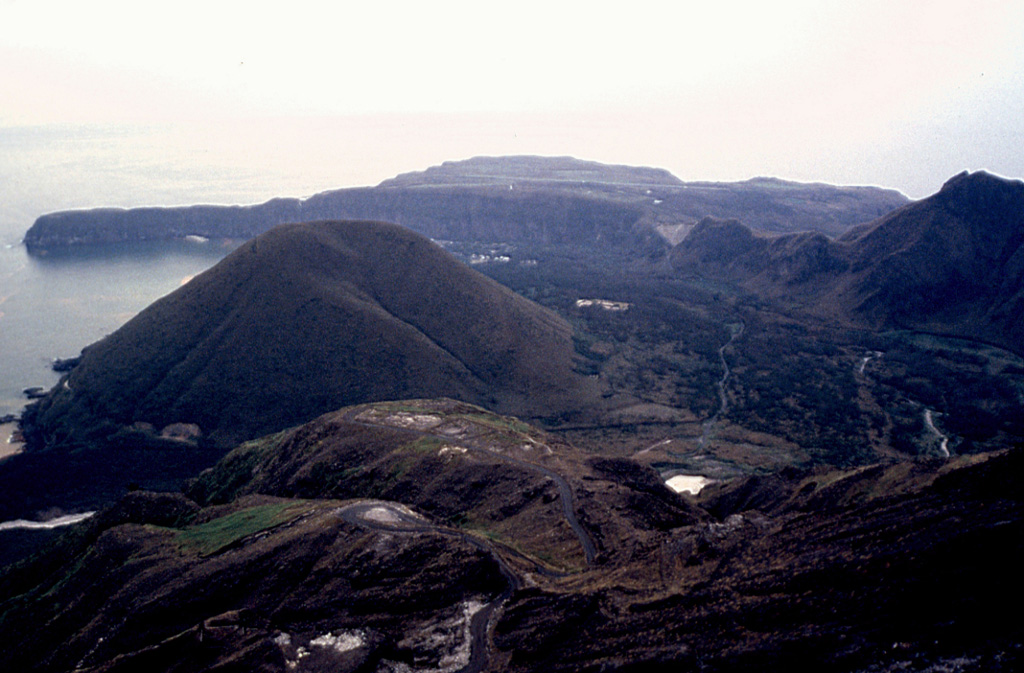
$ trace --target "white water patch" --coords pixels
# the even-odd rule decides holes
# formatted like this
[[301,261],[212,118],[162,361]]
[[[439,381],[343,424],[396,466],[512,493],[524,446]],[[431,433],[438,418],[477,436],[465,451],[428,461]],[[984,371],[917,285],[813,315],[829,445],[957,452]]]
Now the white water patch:
[[713,482],[712,480],[700,475],[677,475],[672,477],[665,482],[670,489],[677,493],[686,492],[696,496],[704,487]]
[[47,521],[39,522],[20,519],[0,523],[0,530],[46,530],[76,524],[86,520],[96,513],[91,511],[83,513],[62,516]]

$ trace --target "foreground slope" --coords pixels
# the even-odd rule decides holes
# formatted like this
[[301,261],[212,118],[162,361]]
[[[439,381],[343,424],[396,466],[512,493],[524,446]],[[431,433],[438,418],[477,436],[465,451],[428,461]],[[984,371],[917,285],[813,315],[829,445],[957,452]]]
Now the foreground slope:
[[[595,459],[520,422],[450,400],[417,400],[341,409],[301,427],[243,445],[189,487],[185,495],[135,493],[73,531],[49,553],[0,573],[0,657],[20,670],[511,671],[643,670],[1012,671],[1020,665],[1021,624],[1013,618],[1015,577],[1023,557],[1020,451],[838,471],[797,471],[717,485],[697,504],[667,491],[647,470],[629,460]],[[586,538],[599,550],[592,558],[583,551]]]
[[292,426],[340,405],[384,399],[444,395],[527,416],[549,414],[556,399],[560,411],[573,404],[579,377],[572,372],[571,330],[563,320],[461,264],[429,240],[395,225],[360,222],[323,222],[280,227],[243,246],[213,268],[146,309],[119,330],[85,350],[78,366],[28,415],[28,437],[38,446],[114,440],[119,433],[175,433],[175,428],[219,445]]
[[980,172],[952,177],[937,194],[856,228],[834,241],[817,234],[797,234],[775,237],[759,236],[739,222],[704,220],[691,236],[672,251],[673,265],[683,274],[704,274],[737,282],[754,293],[781,299],[831,319],[878,329],[895,328],[916,329],[985,340],[1019,352],[1024,339],[1024,220],[1024,184]]

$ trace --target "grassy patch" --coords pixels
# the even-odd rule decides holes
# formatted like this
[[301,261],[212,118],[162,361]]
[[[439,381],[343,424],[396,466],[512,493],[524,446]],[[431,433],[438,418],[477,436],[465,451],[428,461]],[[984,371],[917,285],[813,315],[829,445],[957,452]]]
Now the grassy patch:
[[437,410],[424,405],[417,405],[406,402],[384,402],[370,405],[370,408],[384,410],[390,413],[406,413],[438,416],[440,414]]
[[287,521],[302,511],[295,502],[283,502],[258,506],[231,513],[211,521],[184,529],[177,538],[182,549],[204,556],[213,555],[245,537],[273,527]]
[[459,415],[476,424],[504,431],[509,431],[522,434],[530,434],[533,430],[530,425],[515,418],[511,418],[487,414],[468,413]]
[[446,444],[438,438],[428,436],[423,436],[403,446],[403,449],[419,453],[436,453]]
[[465,530],[476,534],[489,540],[497,542],[502,542],[504,541],[501,535],[495,531],[484,528],[477,525],[473,525],[469,526],[465,526]]

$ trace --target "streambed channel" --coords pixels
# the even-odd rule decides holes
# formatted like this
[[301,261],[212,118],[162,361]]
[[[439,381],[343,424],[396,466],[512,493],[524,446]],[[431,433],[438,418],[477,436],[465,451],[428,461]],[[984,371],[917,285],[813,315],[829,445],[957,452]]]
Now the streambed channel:
[[924,414],[924,420],[927,428],[939,441],[939,450],[944,458],[949,458],[951,455],[948,448],[949,438],[936,427],[934,423],[934,412],[930,409],[925,409]]
[[742,335],[745,327],[744,323],[736,323],[728,325],[730,332],[730,339],[718,349],[718,356],[723,369],[723,375],[717,383],[717,390],[719,401],[719,406],[715,413],[702,423],[702,433],[698,445],[698,450],[704,450],[718,421],[728,411],[728,399],[726,393],[726,385],[731,375],[731,370],[725,357],[725,350],[738,338]]

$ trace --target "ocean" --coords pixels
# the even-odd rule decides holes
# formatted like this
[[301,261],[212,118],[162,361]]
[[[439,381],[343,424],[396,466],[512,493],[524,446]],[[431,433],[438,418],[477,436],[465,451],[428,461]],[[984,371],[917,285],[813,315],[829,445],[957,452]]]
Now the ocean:
[[180,286],[184,281],[216,263],[230,250],[219,244],[182,241],[125,246],[98,246],[40,256],[29,255],[20,241],[38,215],[59,210],[108,206],[181,205],[200,203],[241,204],[262,202],[276,196],[303,196],[357,182],[355,173],[340,171],[321,145],[313,152],[316,130],[282,143],[256,142],[268,129],[224,129],[219,133],[204,126],[106,126],[0,127],[0,416],[19,413],[26,402],[23,390],[34,387],[50,388],[59,378],[51,369],[52,360],[76,356],[82,348],[115,330],[150,303]]

